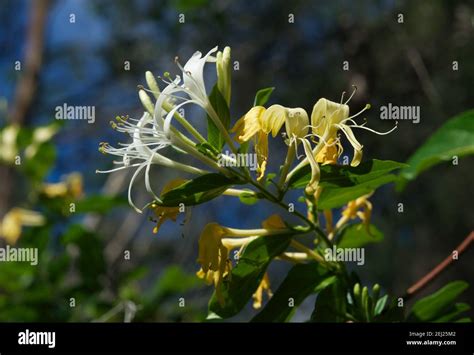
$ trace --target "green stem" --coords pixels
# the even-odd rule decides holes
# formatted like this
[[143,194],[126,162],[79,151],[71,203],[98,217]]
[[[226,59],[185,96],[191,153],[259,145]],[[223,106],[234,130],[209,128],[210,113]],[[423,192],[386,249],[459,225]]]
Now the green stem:
[[284,185],[286,181],[286,177],[292,164],[295,157],[296,147],[297,142],[296,140],[290,144],[288,148],[287,153],[283,167],[281,172],[280,177],[278,184],[279,189],[282,190]]

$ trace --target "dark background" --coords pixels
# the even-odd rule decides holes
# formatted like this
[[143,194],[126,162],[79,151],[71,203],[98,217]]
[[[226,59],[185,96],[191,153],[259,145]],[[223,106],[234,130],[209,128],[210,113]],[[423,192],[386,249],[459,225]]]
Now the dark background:
[[[358,112],[368,101],[373,107],[365,116],[373,129],[388,130],[392,125],[379,119],[380,105],[418,105],[421,109],[421,123],[400,122],[398,130],[386,137],[359,131],[358,138],[364,146],[365,159],[389,159],[403,162],[439,127],[452,116],[473,107],[474,57],[474,7],[471,1],[167,1],[70,1],[51,1],[45,9],[43,56],[31,102],[18,122],[26,128],[54,121],[54,107],[58,105],[93,105],[96,109],[96,123],[67,121],[54,140],[59,155],[46,180],[56,182],[65,174],[76,171],[83,174],[86,193],[125,193],[127,182],[123,174],[99,175],[94,170],[111,167],[111,159],[96,151],[100,141],[118,142],[126,138],[110,129],[109,121],[117,115],[137,116],[143,110],[137,96],[137,84],[145,84],[144,71],[150,70],[159,75],[166,71],[179,73],[173,61],[177,54],[183,63],[196,49],[205,52],[215,46],[231,45],[233,59],[239,62],[239,70],[233,72],[232,116],[234,121],[248,110],[258,89],[270,86],[277,87],[270,102],[292,107],[302,107],[309,111],[320,96],[338,102],[343,91],[350,92],[353,84],[359,88],[351,103],[351,112]],[[400,294],[449,254],[473,228],[472,187],[473,159],[469,157],[460,160],[459,165],[443,164],[422,175],[399,194],[390,186],[382,188],[372,197],[374,208],[373,222],[385,233],[385,242],[367,247],[365,265],[357,268],[366,284],[379,282],[388,293]],[[212,221],[235,227],[254,228],[273,211],[263,202],[253,206],[241,205],[230,196],[193,208],[191,220],[184,226],[167,222],[158,235],[152,234],[153,223],[126,206],[116,209],[102,217],[87,216],[80,222],[101,234],[107,262],[107,279],[94,292],[115,280],[113,276],[144,266],[150,273],[138,282],[141,290],[153,289],[156,278],[170,265],[179,265],[187,274],[196,272],[197,237],[202,226]],[[15,95],[22,72],[14,71],[14,62],[27,55],[27,30],[32,27],[33,1],[0,0],[0,126],[15,119]],[[189,316],[150,311],[142,320],[197,320],[204,314],[211,289],[195,286],[189,293],[195,307]],[[23,177],[13,174],[0,186],[1,214],[25,201],[28,191],[23,188]],[[473,282],[473,253],[471,249],[424,292],[431,292],[455,278]],[[298,311],[296,320],[307,320],[313,300],[307,300]],[[285,273],[286,266],[273,265],[271,278],[275,286]],[[181,291],[173,290],[170,300],[160,299],[158,308],[172,308]],[[119,262],[116,257],[124,248],[131,249],[133,257],[130,263]],[[283,145],[270,147],[274,161],[283,159]],[[176,172],[161,170],[156,175],[160,181],[168,181]],[[139,201],[147,202],[146,194],[137,183],[136,196]],[[198,127],[206,127],[202,115],[196,114],[192,121]],[[459,62],[459,71],[452,71],[453,60]],[[350,71],[343,71],[343,61],[349,61]],[[177,22],[179,14],[185,14],[185,24]],[[404,203],[404,213],[397,213],[397,205]],[[474,300],[472,287],[464,298]],[[130,61],[130,71],[124,70],[124,61]],[[399,13],[404,15],[404,23],[397,23]],[[288,23],[289,13],[294,15],[294,23]],[[75,14],[75,23],[70,23],[70,14]],[[86,311],[80,319],[89,319]],[[209,72],[209,82],[215,73]]]

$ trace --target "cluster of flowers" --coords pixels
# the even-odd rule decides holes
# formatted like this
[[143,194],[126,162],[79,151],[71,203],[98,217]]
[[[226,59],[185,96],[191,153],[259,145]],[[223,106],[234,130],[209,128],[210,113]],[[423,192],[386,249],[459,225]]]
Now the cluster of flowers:
[[[176,220],[180,208],[163,206],[159,195],[155,193],[150,182],[150,170],[152,165],[161,165],[195,175],[202,175],[214,171],[230,177],[234,172],[219,165],[213,157],[199,149],[199,145],[208,143],[193,125],[178,112],[184,105],[193,104],[202,108],[218,129],[229,149],[234,153],[238,152],[236,145],[251,142],[257,156],[258,165],[254,182],[258,184],[264,178],[269,157],[268,138],[270,134],[275,138],[285,125],[284,141],[288,148],[286,158],[280,173],[278,187],[282,192],[289,180],[299,169],[309,164],[311,168],[311,178],[305,189],[305,195],[308,201],[317,200],[319,191],[320,165],[336,164],[343,151],[341,139],[344,135],[355,151],[350,165],[356,166],[361,162],[363,147],[355,137],[353,129],[363,129],[379,134],[389,134],[394,128],[387,132],[377,132],[361,124],[356,123],[354,119],[371,106],[367,104],[363,110],[351,116],[348,104],[354,93],[344,103],[344,94],[339,103],[322,98],[316,102],[310,117],[304,108],[290,108],[275,104],[268,107],[254,106],[238,120],[231,129],[227,129],[210,101],[206,89],[203,72],[206,63],[215,63],[217,75],[217,88],[229,106],[231,95],[231,70],[230,47],[218,52],[217,46],[203,56],[200,52],[195,52],[183,67],[176,58],[181,74],[173,79],[168,72],[160,78],[167,86],[161,91],[152,72],[146,72],[147,89],[139,89],[139,96],[145,110],[140,119],[119,117],[111,124],[115,129],[130,135],[132,142],[115,147],[102,142],[99,151],[120,157],[117,168],[103,172],[110,172],[132,167],[136,168],[129,185],[128,192],[129,204],[139,212],[143,211],[133,201],[132,188],[137,177],[143,170],[146,189],[154,200],[144,208],[152,208],[158,218],[158,223],[154,231],[158,232],[159,227],[167,219]],[[216,223],[209,223],[202,232],[199,243],[199,256],[198,261],[201,266],[198,276],[215,285],[217,298],[221,301],[220,288],[223,280],[233,267],[228,256],[231,250],[244,247],[256,238],[288,232],[288,228],[278,215],[274,215],[262,223],[262,229],[243,230],[221,226]],[[369,221],[371,206],[366,196],[355,201],[345,210],[341,219],[334,228],[339,228],[350,219],[357,217]],[[204,168],[178,162],[161,154],[166,147],[174,147],[176,151],[188,154],[200,161]],[[309,249],[295,242],[291,245],[302,252],[296,253],[285,253],[281,257],[289,260],[305,259],[314,256]],[[263,291],[270,292],[268,277],[264,277],[254,297],[254,306],[260,307]],[[176,179],[165,185],[162,194],[182,184],[186,180]],[[299,146],[303,147],[304,155],[298,156]],[[229,195],[235,195],[235,189],[229,189]],[[329,238],[334,230],[328,227]],[[155,97],[154,103],[148,93]],[[301,159],[294,165],[295,158]]]

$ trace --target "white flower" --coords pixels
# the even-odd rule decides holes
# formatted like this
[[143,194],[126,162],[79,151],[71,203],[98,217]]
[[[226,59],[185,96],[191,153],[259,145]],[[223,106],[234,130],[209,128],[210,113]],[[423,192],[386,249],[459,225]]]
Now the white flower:
[[[203,108],[223,135],[230,148],[235,152],[235,148],[229,135],[209,100],[206,91],[203,73],[206,62],[215,62],[216,58],[211,55],[217,51],[217,47],[214,47],[204,57],[200,51],[195,52],[183,67],[176,61],[182,72],[182,78],[178,74],[174,80],[167,82],[167,86],[160,94],[157,100],[154,113],[156,124],[159,125],[163,124],[163,129],[166,135],[170,137],[172,133],[170,128],[172,119],[177,111],[186,104],[195,104]],[[176,104],[168,113],[164,114],[164,105],[168,100],[183,101]],[[188,98],[176,95],[182,93],[186,94]],[[166,117],[162,123],[162,117]]]
[[137,168],[130,181],[128,189],[128,198],[130,205],[138,212],[142,212],[133,202],[131,191],[135,180],[143,169],[145,169],[145,185],[148,192],[152,195],[155,200],[160,201],[160,198],[154,193],[150,183],[150,168],[152,164],[165,166],[177,169],[194,174],[202,174],[207,172],[203,170],[189,165],[183,164],[170,159],[158,153],[159,150],[172,145],[172,141],[163,131],[161,125],[156,125],[150,114],[145,112],[142,117],[138,120],[130,118],[117,117],[117,122],[112,122],[112,125],[117,131],[129,134],[133,140],[130,144],[119,143],[120,148],[113,147],[106,143],[101,143],[99,150],[105,154],[109,154],[121,157],[122,161],[114,161],[114,164],[121,165],[117,168],[105,171],[96,171],[99,173],[109,173],[131,167]]

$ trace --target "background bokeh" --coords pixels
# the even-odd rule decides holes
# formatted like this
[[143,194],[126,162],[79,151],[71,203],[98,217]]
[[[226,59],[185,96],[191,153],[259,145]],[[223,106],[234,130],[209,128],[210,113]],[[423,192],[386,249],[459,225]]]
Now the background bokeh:
[[[400,122],[398,129],[386,137],[358,131],[366,159],[376,158],[404,161],[447,119],[474,106],[474,7],[471,1],[225,1],[151,1],[26,1],[0,0],[0,127],[14,122],[27,129],[53,122],[56,105],[94,105],[97,120],[92,124],[82,121],[65,121],[52,140],[56,148],[54,162],[45,177],[47,182],[59,182],[64,175],[76,172],[82,173],[85,196],[125,196],[129,174],[95,174],[96,169],[110,169],[112,159],[97,152],[99,142],[117,143],[128,138],[110,129],[109,121],[117,115],[139,116],[143,110],[137,95],[137,85],[145,84],[144,73],[148,69],[161,76],[166,71],[176,74],[175,55],[183,62],[196,50],[204,52],[215,46],[231,45],[233,60],[238,61],[239,69],[233,72],[231,113],[234,121],[248,110],[258,89],[270,86],[277,87],[270,102],[310,110],[318,98],[324,97],[338,102],[343,91],[351,92],[354,84],[359,89],[350,104],[352,112],[358,112],[368,101],[373,107],[365,116],[373,129],[388,130],[392,123],[379,120],[380,105],[417,105],[421,107],[421,123]],[[193,209],[185,224],[167,222],[156,236],[152,233],[153,223],[124,204],[117,203],[117,208],[60,220],[42,234],[25,231],[19,241],[49,249],[37,269],[0,264],[0,320],[123,320],[123,310],[137,320],[153,321],[198,320],[205,316],[207,301],[212,291],[195,278],[198,233],[206,223],[213,221],[240,228],[255,227],[274,210],[262,201],[253,206],[242,205],[232,197],[223,197]],[[388,293],[400,294],[451,252],[473,228],[474,215],[472,205],[473,157],[460,159],[459,165],[443,164],[422,175],[399,194],[390,186],[382,188],[372,198],[375,207],[373,221],[386,235],[383,243],[367,247],[365,265],[357,268],[366,284],[379,282]],[[38,206],[38,200],[32,200],[28,176],[8,166],[2,166],[0,189],[0,217],[14,206]],[[15,61],[23,61],[28,52],[31,30],[44,39],[29,103],[20,100],[19,82],[26,71],[15,71]],[[423,293],[431,292],[454,278],[474,282],[474,251],[470,250]],[[172,170],[156,169],[154,174],[157,187],[177,175]],[[271,145],[273,170],[284,157],[283,144]],[[286,266],[276,264],[271,267],[271,280],[276,286],[286,272]],[[308,299],[299,310],[295,320],[306,320],[315,299]],[[197,111],[189,111],[191,121],[202,130],[206,128],[204,117]],[[148,202],[143,186],[137,182],[134,195],[141,204]],[[100,267],[85,272],[80,264],[94,264],[99,259]],[[88,282],[71,281],[88,273],[95,274]],[[235,320],[246,319],[252,311],[250,307]],[[131,250],[131,260],[123,260],[123,250]],[[70,296],[77,299],[76,308],[69,308]],[[186,307],[178,308],[179,297],[185,297]],[[474,292],[472,287],[464,297],[473,300]],[[38,19],[42,12],[45,20],[43,31]],[[215,81],[215,72],[208,71],[209,82]],[[94,235],[83,245],[81,235]],[[404,203],[404,213],[397,213],[397,205]],[[343,70],[343,61],[348,61],[350,70]],[[180,13],[185,15],[185,23],[178,22]],[[459,62],[459,70],[453,70],[453,61]],[[289,14],[294,14],[294,23],[288,22]],[[404,22],[398,23],[399,14],[403,14]]]

